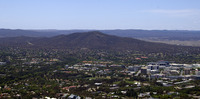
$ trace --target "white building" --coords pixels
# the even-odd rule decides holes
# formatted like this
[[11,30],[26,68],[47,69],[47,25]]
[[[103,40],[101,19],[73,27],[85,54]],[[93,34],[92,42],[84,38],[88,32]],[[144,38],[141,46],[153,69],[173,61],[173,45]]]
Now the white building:
[[0,65],[5,65],[7,63],[5,62],[0,62]]

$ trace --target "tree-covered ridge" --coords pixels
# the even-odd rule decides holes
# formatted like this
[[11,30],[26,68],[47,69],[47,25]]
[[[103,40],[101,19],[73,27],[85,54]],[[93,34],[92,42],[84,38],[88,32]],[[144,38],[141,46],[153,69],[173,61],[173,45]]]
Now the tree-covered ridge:
[[53,37],[47,38],[26,37],[21,37],[1,38],[0,41],[0,45],[3,46],[9,47],[34,48],[55,49],[83,49],[110,50],[114,50],[127,51],[125,50],[137,51],[147,53],[160,53],[158,52],[165,53],[188,53],[199,52],[200,48],[196,47],[190,47],[171,45],[159,43],[155,43],[143,41],[131,38],[123,37],[119,37],[111,35],[104,34],[100,32],[96,31],[92,31],[94,32],[77,33],[66,35],[61,35]]

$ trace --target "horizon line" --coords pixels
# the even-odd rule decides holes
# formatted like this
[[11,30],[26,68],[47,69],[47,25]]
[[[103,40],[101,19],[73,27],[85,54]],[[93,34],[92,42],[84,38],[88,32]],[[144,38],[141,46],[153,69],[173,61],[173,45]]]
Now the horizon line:
[[131,28],[127,29],[47,29],[49,28],[45,29],[24,29],[20,28],[22,29],[18,28],[0,28],[1,29],[16,30],[50,30],[54,31],[52,30],[56,31],[69,30],[80,30],[91,31],[95,31],[110,30],[139,30],[154,31],[200,31],[200,30],[191,30],[187,29],[189,30],[177,29],[129,29]]

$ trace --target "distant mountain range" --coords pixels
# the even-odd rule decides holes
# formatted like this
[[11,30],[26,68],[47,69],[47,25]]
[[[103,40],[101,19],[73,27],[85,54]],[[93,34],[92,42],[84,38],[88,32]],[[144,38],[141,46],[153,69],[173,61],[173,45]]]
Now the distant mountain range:
[[30,48],[45,48],[64,49],[80,49],[84,48],[89,49],[96,49],[115,50],[130,50],[146,52],[163,52],[167,53],[168,52],[185,51],[193,49],[193,47],[188,47],[171,45],[159,43],[154,43],[143,41],[136,39],[125,37],[120,37],[112,35],[105,34],[97,31],[91,31],[93,32],[76,33],[65,35],[60,35],[52,37],[27,37],[23,36],[19,37],[13,37],[1,38],[0,41],[0,46],[6,46]]
[[57,34],[50,32],[46,33],[40,32],[29,30],[24,30],[18,29],[14,30],[8,29],[0,29],[0,35],[1,39],[3,37],[17,37],[21,36],[36,37],[44,37],[53,36],[57,35]]
[[0,29],[0,37],[17,37],[21,36],[36,37],[51,37],[63,34],[65,34],[65,35],[77,32],[83,32],[94,31],[98,31],[102,32],[106,34],[119,36],[122,37],[127,37],[143,39],[143,38],[154,39],[160,39],[177,40],[182,40],[180,41],[189,40],[200,40],[200,31],[196,31],[178,30],[138,30],[134,29],[124,30],[24,30],[16,29],[18,30],[4,29]]

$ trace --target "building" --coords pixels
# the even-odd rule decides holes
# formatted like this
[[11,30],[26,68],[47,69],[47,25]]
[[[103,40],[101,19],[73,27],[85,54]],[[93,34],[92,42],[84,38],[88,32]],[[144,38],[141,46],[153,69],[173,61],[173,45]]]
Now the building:
[[184,74],[186,75],[190,75],[191,71],[191,69],[189,68],[184,68]]
[[161,66],[170,66],[168,61],[159,61],[157,62],[148,62],[147,65],[151,65],[156,66],[154,65]]
[[169,71],[171,75],[179,75],[180,72],[177,70],[171,70]]
[[155,62],[148,62],[147,65],[157,65],[157,63]]
[[124,67],[126,66],[122,65],[113,64],[108,67],[115,67],[126,68]]
[[159,66],[157,65],[149,65],[146,67],[150,70],[158,70],[159,68]]
[[72,94],[67,98],[70,99],[81,99],[81,97],[73,94]]
[[170,66],[168,61],[158,61],[157,64],[159,66]]
[[147,67],[142,67],[141,70],[141,74],[146,75],[147,75]]
[[196,75],[200,75],[200,73],[199,69],[195,69],[195,73]]
[[69,65],[65,65],[65,69],[68,69]]
[[141,66],[128,66],[127,70],[128,68],[128,72],[129,71],[137,72],[138,71],[141,69]]
[[84,64],[85,67],[91,67],[93,65],[91,64]]
[[5,62],[0,62],[0,65],[5,65],[7,63]]

